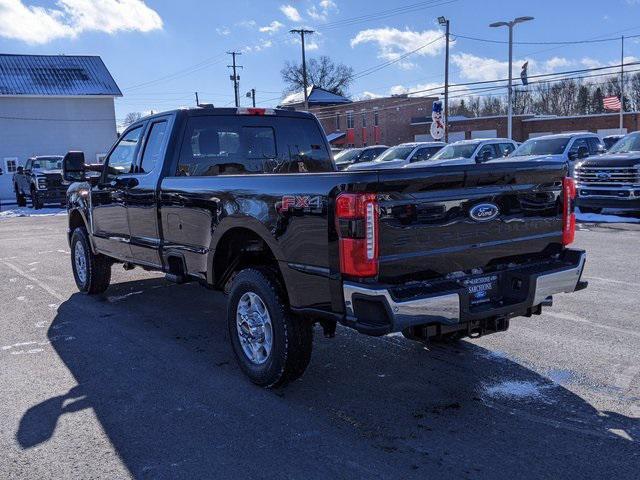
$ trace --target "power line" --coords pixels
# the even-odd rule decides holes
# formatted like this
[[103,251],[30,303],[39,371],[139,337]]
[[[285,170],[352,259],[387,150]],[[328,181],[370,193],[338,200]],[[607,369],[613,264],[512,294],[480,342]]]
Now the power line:
[[237,74],[237,68],[241,69],[244,67],[236,64],[236,57],[243,54],[240,52],[235,51],[231,51],[226,53],[232,56],[232,65],[228,65],[227,67],[232,69],[233,73],[231,77],[230,77],[233,82],[234,90],[235,106],[239,108],[239,81],[240,77]]
[[459,0],[431,0],[397,7],[392,9],[384,10],[365,15],[338,20],[324,24],[320,29],[323,30],[327,30],[349,26],[360,23],[363,23],[387,18],[424,9],[432,8],[449,4],[454,3]]
[[[586,44],[610,42],[615,41],[619,41],[621,37],[613,37],[615,38],[595,39],[590,39],[570,41],[541,41],[537,42],[521,41],[514,41],[512,45],[558,45],[560,46],[565,45]],[[453,35],[457,38],[461,38],[481,42],[499,44],[507,44],[510,42],[463,35],[454,33]],[[627,36],[624,38],[635,38],[640,37],[640,35],[635,35],[631,36]]]

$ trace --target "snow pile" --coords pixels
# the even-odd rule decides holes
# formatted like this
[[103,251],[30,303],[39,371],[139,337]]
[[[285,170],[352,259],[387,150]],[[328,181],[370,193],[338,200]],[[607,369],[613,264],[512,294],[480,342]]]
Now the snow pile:
[[496,398],[512,398],[517,399],[538,398],[543,396],[543,390],[550,388],[551,386],[535,382],[523,381],[514,381],[510,380],[489,386],[484,386],[484,391],[488,396]]
[[[583,213],[576,209],[576,217],[577,221],[581,222],[598,223],[640,223],[640,216],[622,216],[611,214],[605,214]],[[605,212],[608,210],[604,210]]]
[[24,217],[39,216],[43,216],[66,215],[66,209],[62,208],[44,208],[37,210],[31,208],[25,207],[19,207],[15,208],[12,208],[8,210],[0,211],[0,219],[13,218]]

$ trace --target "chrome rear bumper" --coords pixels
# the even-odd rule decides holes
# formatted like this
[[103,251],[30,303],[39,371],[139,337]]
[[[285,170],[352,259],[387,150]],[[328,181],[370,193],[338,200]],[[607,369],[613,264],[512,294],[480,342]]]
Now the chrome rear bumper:
[[[375,321],[373,327],[365,326],[362,330],[374,330],[376,334],[400,331],[411,326],[431,324],[452,325],[460,323],[465,315],[465,308],[469,302],[463,302],[464,289],[397,302],[387,288],[368,288],[359,283],[343,282],[343,290],[347,323],[358,324],[372,325],[371,319],[363,318],[356,305],[359,300],[383,305],[387,317],[385,330],[381,321]],[[586,259],[586,252],[578,252],[577,260],[572,266],[547,273],[542,272],[531,276],[529,283],[529,291],[525,299],[521,302],[492,310],[488,309],[482,313],[486,318],[504,315],[517,315],[541,304],[552,295],[559,293],[570,293],[576,290],[582,274]],[[473,313],[472,315],[475,319],[479,314]]]

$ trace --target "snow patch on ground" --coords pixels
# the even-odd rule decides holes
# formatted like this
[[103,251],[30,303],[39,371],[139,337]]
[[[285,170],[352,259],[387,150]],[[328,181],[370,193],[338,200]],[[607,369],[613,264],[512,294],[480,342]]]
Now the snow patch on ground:
[[583,213],[578,209],[576,209],[576,217],[577,221],[581,222],[596,223],[640,223],[640,217],[615,215],[615,211],[611,211],[611,213],[606,213],[609,211],[604,210],[602,214],[587,213]]
[[66,208],[44,208],[37,210],[31,208],[25,207],[16,207],[8,210],[0,211],[0,219],[37,216],[43,216],[66,215]]
[[484,391],[488,396],[496,398],[511,398],[516,399],[539,398],[544,396],[543,391],[552,387],[541,383],[526,381],[520,381],[508,380],[492,385],[484,386]]

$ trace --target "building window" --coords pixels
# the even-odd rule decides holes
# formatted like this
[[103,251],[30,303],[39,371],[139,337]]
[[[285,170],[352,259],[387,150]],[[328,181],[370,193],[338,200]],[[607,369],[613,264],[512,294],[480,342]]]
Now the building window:
[[346,124],[347,129],[353,129],[354,127],[354,122],[353,111],[348,111],[347,113],[346,111],[347,119],[347,126]]
[[366,111],[363,110],[361,113],[362,127],[362,128],[366,128],[367,127],[366,116]]
[[18,163],[18,159],[14,157],[12,158],[5,158],[4,160],[5,166],[5,170],[7,174],[11,173],[15,173],[17,171]]
[[377,109],[378,108],[374,109],[374,126],[379,126],[379,113]]
[[340,117],[340,113],[336,113],[335,122],[335,129],[339,131],[341,127],[340,125],[341,121]]

